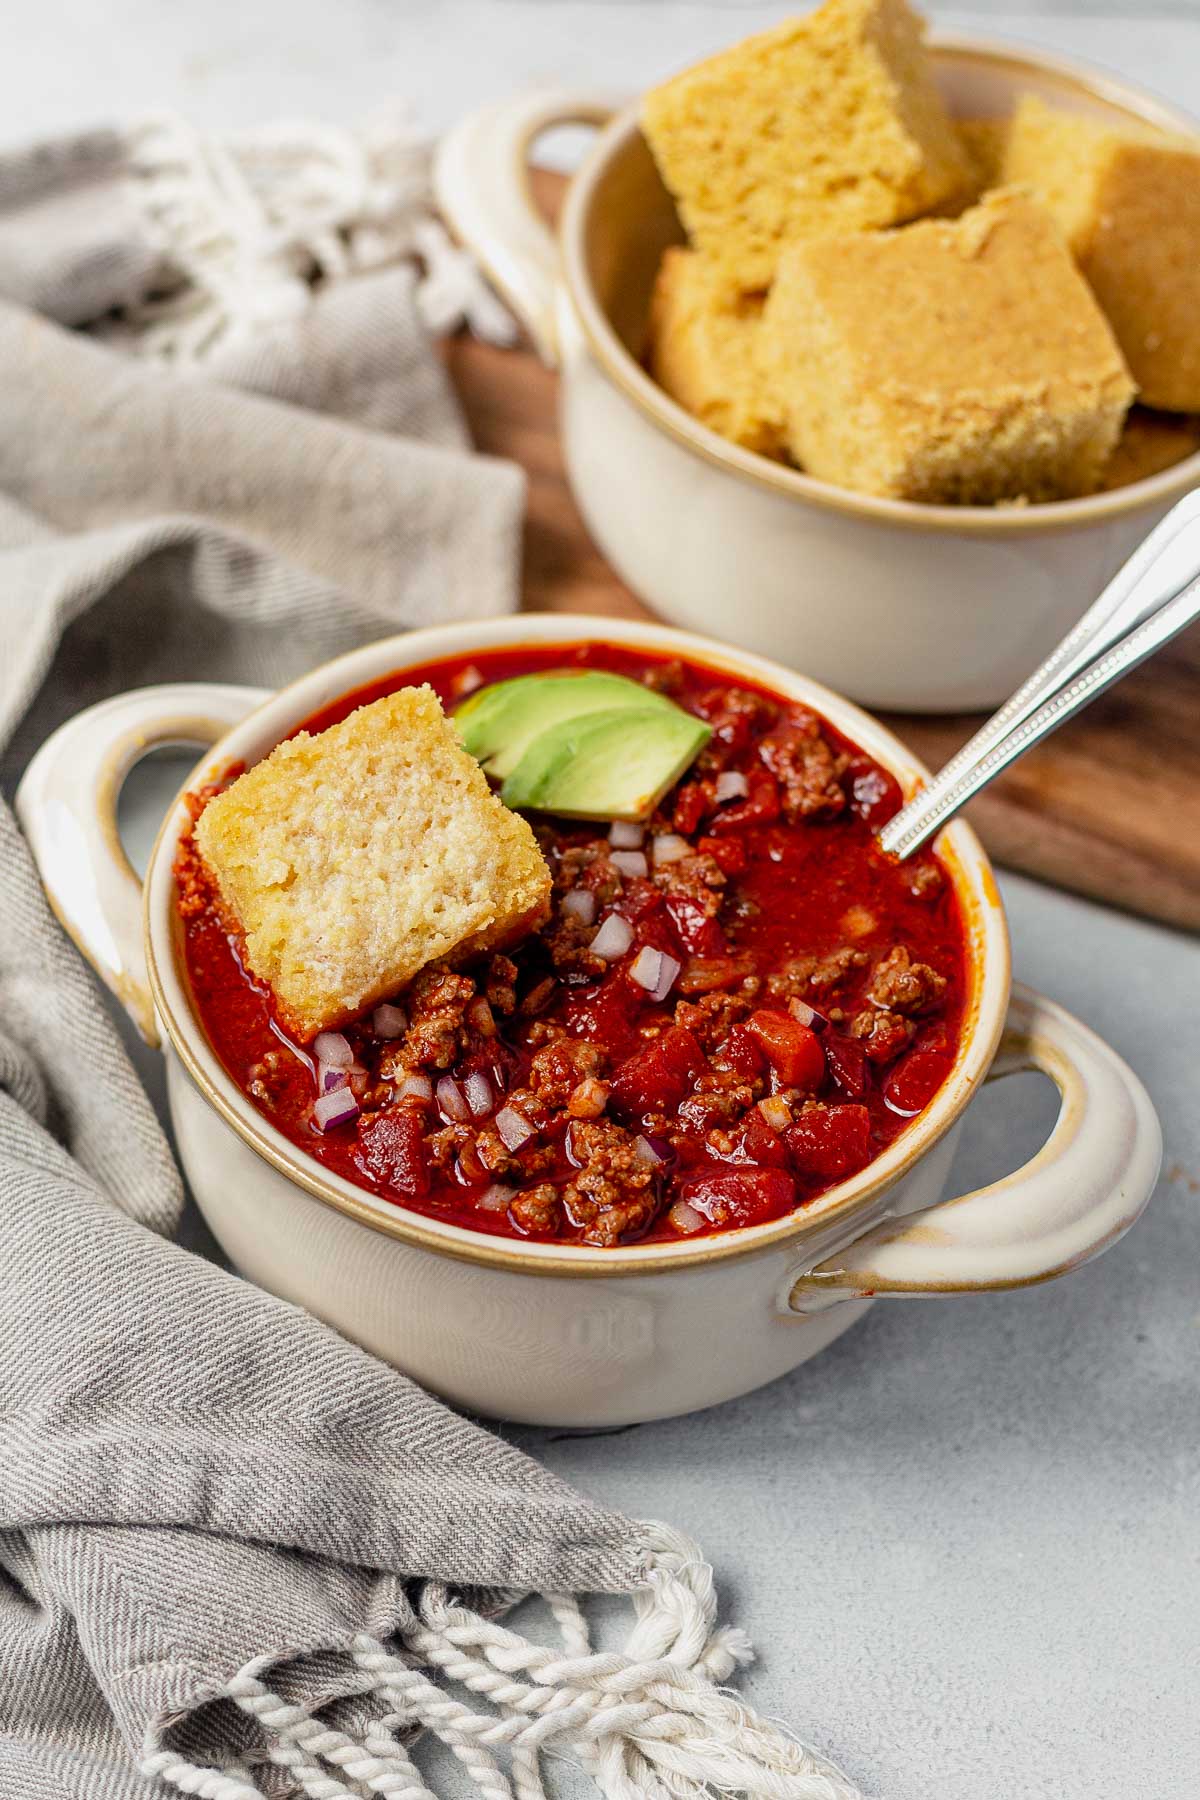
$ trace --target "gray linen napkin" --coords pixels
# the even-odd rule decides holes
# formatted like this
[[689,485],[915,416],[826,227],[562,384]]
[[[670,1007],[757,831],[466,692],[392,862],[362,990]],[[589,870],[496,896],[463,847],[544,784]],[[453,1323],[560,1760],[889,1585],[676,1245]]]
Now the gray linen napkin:
[[[184,1198],[173,1160],[93,981],[51,918],[12,813],[0,799],[0,1660],[0,1795],[10,1800],[169,1800],[170,1795],[430,1798],[405,1745],[421,1727],[442,1737],[487,1800],[540,1795],[539,1750],[546,1743],[579,1757],[609,1796],[681,1796],[721,1791],[823,1800],[852,1795],[837,1774],[718,1689],[749,1651],[741,1634],[716,1628],[711,1573],[686,1539],[603,1510],[318,1322],[176,1245]],[[219,353],[202,377],[118,354],[15,303],[0,304],[0,754],[7,791],[44,732],[82,705],[135,683],[191,677],[277,683],[353,643],[403,625],[513,607],[523,484],[515,470],[468,454],[461,424],[415,312],[412,270],[400,266],[325,289],[306,309]],[[151,278],[157,268],[120,181],[120,138],[93,135],[0,162],[0,278],[15,299],[50,307],[77,326]],[[633,1594],[637,1619],[625,1653],[592,1654],[575,1595],[597,1590]],[[520,1590],[553,1594],[562,1648],[533,1645],[496,1621]],[[434,1682],[439,1671],[476,1697],[470,1706]]]

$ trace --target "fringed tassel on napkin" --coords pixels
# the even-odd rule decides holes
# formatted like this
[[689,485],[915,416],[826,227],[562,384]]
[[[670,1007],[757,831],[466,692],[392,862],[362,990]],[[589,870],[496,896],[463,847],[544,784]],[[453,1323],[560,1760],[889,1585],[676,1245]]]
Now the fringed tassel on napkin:
[[517,339],[514,323],[467,253],[454,246],[432,212],[429,148],[401,124],[380,125],[361,134],[308,122],[259,128],[218,138],[203,134],[178,117],[149,118],[127,134],[133,193],[167,276],[161,293],[130,295],[118,318],[104,324],[101,335],[128,350],[180,364],[199,364],[218,349],[239,348],[267,326],[299,317],[321,287],[404,261],[418,267],[417,304],[426,325],[436,336],[465,325],[485,341],[506,345]]
[[[575,1760],[591,1774],[605,1800],[702,1800],[715,1794],[758,1800],[862,1800],[861,1794],[833,1765],[748,1708],[720,1685],[754,1653],[740,1630],[717,1627],[713,1572],[691,1540],[665,1525],[648,1525],[645,1586],[632,1597],[637,1622],[623,1651],[592,1651],[584,1615],[573,1596],[546,1595],[563,1640],[560,1650],[543,1647],[456,1603],[442,1585],[425,1586],[417,1621],[388,1647],[364,1633],[351,1646],[352,1661],[382,1704],[377,1728],[356,1741],[272,1692],[261,1661],[240,1670],[221,1694],[256,1720],[271,1760],[288,1772],[297,1792],[311,1800],[360,1800],[371,1794],[391,1800],[438,1800],[396,1735],[434,1734],[455,1754],[483,1800],[546,1800],[540,1765],[544,1750]],[[242,1772],[199,1767],[167,1750],[150,1748],[142,1771],[202,1800],[261,1800],[261,1790]],[[430,1678],[432,1673],[488,1702],[491,1712],[477,1712]],[[493,1751],[507,1758],[507,1773]]]

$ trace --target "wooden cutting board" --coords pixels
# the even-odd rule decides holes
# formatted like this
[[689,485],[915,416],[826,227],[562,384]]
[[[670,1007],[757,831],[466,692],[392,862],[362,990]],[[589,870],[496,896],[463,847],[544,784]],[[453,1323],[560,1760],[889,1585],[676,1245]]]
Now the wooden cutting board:
[[[967,813],[997,862],[1071,890],[1194,931],[1200,931],[1200,628],[1192,629],[1013,768],[974,803]],[[565,481],[556,426],[556,379],[529,349],[500,350],[460,337],[447,346],[448,364],[479,449],[520,463],[529,479],[523,594],[528,609],[651,618],[651,611],[619,580],[589,537]],[[978,728],[980,716],[921,717],[885,715],[888,724],[935,770]],[[553,177],[539,176],[537,186],[549,211],[562,185]]]

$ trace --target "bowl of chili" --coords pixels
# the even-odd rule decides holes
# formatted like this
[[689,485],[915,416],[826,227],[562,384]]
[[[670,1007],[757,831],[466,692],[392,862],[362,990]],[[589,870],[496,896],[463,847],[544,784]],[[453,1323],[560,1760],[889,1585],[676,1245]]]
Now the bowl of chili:
[[[901,864],[880,852],[875,832],[925,778],[923,769],[881,725],[828,689],[746,652],[656,626],[583,618],[526,617],[427,630],[373,644],[319,668],[279,694],[186,684],[117,697],[67,723],[37,755],[17,797],[22,820],[58,915],[150,1041],[163,1045],[178,1151],[200,1207],[232,1263],[253,1280],[314,1312],[455,1402],[493,1416],[570,1426],[616,1424],[692,1410],[748,1390],[805,1361],[852,1324],[876,1295],[978,1292],[1052,1279],[1098,1253],[1131,1225],[1151,1194],[1161,1152],[1156,1117],[1137,1077],[1081,1023],[1011,982],[1003,908],[985,855],[966,824],[952,823],[929,855]],[[707,723],[709,742],[643,825],[530,815],[555,884],[549,921],[506,952],[423,971],[402,993],[314,1045],[292,1040],[242,961],[196,858],[191,830],[205,797],[301,727],[317,732],[398,686],[429,681],[449,711],[483,684],[562,668],[606,671],[646,684]],[[1024,1168],[973,1194],[942,1198],[963,1113],[983,1084],[1025,1067],[1048,1074],[1063,1098],[1050,1140]],[[152,743],[211,744],[164,822],[142,888],[119,849],[114,806],[125,771]]]

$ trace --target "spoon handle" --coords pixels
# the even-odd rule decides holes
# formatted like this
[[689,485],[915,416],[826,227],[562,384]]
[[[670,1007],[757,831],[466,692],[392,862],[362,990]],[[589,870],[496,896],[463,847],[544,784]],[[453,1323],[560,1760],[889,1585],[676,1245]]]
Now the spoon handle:
[[1177,504],[1146,539],[1081,620],[1015,694],[880,832],[881,847],[902,859],[926,844],[957,810],[1011,764],[1200,616],[1200,489]]

